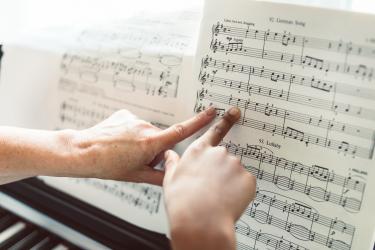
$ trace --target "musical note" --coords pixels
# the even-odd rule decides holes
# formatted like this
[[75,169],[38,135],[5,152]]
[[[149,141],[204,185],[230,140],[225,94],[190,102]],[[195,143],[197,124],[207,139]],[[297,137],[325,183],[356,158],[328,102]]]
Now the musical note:
[[267,233],[263,233],[256,231],[252,229],[247,225],[243,225],[239,223],[237,223],[235,227],[236,232],[240,234],[255,240],[255,243],[260,243],[266,246],[270,247],[274,249],[278,249],[303,250],[308,250],[302,246],[282,238]]
[[375,58],[375,54],[372,47],[354,44],[351,42],[346,42],[347,50],[340,50],[343,46],[343,41],[334,41],[326,39],[304,36],[293,35],[289,33],[287,34],[281,34],[276,32],[270,31],[264,31],[256,29],[244,28],[237,27],[225,25],[219,22],[216,26],[215,35],[217,36],[221,34],[227,36],[243,38],[247,38],[259,40],[264,40],[264,36],[267,37],[266,41],[279,43],[286,47],[291,45],[300,47],[304,45],[305,47],[329,51],[336,49],[336,53],[337,52],[345,54],[349,54],[353,51],[357,51],[357,55],[371,58]]
[[303,65],[307,65],[314,68],[321,70],[323,70],[327,72],[329,71],[329,64],[325,63],[326,62],[322,59],[309,56],[305,56],[302,61],[301,64]]
[[[240,44],[227,43],[221,42],[216,37],[212,44],[211,48],[214,53],[221,52],[225,53],[226,55],[230,54],[261,59],[265,59],[271,61],[286,63],[293,65],[298,65],[312,68],[320,71],[327,72],[334,72],[344,74],[346,74],[357,77],[359,73],[359,69],[360,65],[349,65],[344,63],[333,61],[325,60],[310,56],[305,56],[301,58],[298,54],[285,53],[277,51],[261,49],[239,45]],[[372,82],[372,75],[368,74],[368,80]],[[373,68],[369,68],[366,72],[369,71],[373,72]],[[367,76],[367,73],[363,75]]]
[[[172,72],[176,72],[175,66],[152,65],[151,60],[142,63],[139,58],[135,63],[132,58],[128,63],[122,59],[121,62],[106,59],[96,56],[65,53],[61,64],[61,68],[64,72],[62,80],[74,81],[78,83],[83,82],[94,84],[93,83],[107,84],[112,86],[119,91],[130,92],[140,91],[145,93],[148,95],[155,95],[165,97],[176,97],[179,78],[177,74]],[[159,62],[159,58],[154,58],[152,59]]]
[[[314,134],[302,132],[290,127],[285,127],[249,118],[245,115],[238,123],[240,125],[276,135],[277,135],[297,140],[304,143],[308,146],[311,144],[335,150],[342,153],[365,158],[370,158],[374,149],[371,148],[373,141],[369,141],[369,146],[367,148],[332,139]],[[310,117],[306,115],[291,111],[289,111],[270,106],[252,102],[239,98],[232,96],[234,95],[227,96],[208,91],[207,89],[200,91],[199,97],[200,101],[208,100],[212,103],[221,103],[247,109],[244,111],[253,111],[261,113],[267,116],[274,116],[282,118],[285,120],[291,120],[314,126],[319,126],[324,127],[327,131],[333,129],[343,133],[341,124],[325,120],[319,117]],[[347,132],[351,134],[356,134],[358,131],[369,132],[362,138],[369,139],[367,136],[373,133],[371,130],[358,128],[354,129],[350,127],[351,132]]]
[[300,140],[302,143],[305,139],[305,133],[299,130],[289,127],[288,127],[281,133],[285,136],[292,138],[296,140]]
[[333,92],[346,95],[351,96],[355,96],[371,100],[375,99],[375,91],[370,88],[365,88],[362,86],[353,86],[345,83],[339,82],[333,82],[313,77],[292,74],[275,70],[269,68],[252,66],[248,65],[239,64],[231,62],[219,60],[206,56],[203,65],[205,69],[209,67],[212,68],[222,70],[230,68],[231,71],[248,75],[255,76],[261,78],[271,79],[273,75],[273,79],[282,82],[295,84],[313,88],[326,92]]
[[247,91],[249,95],[254,94],[272,98],[279,99],[307,106],[349,115],[359,117],[363,117],[367,119],[375,120],[375,110],[356,106],[349,106],[344,103],[335,102],[333,106],[331,101],[290,92],[284,95],[282,90],[275,89],[253,84],[244,83],[244,82],[227,79],[213,76],[206,80],[212,85],[220,86],[239,91]]
[[261,191],[257,190],[257,195],[255,200],[250,207],[247,208],[246,212],[247,216],[253,214],[254,207],[258,207],[265,206],[266,209],[272,208],[277,210],[277,212],[282,212],[282,214],[288,216],[292,215],[300,218],[307,223],[311,225],[311,223],[317,224],[323,226],[330,231],[333,229],[345,234],[349,235],[353,237],[355,232],[355,227],[352,225],[346,223],[341,220],[320,214],[318,210],[305,204],[301,204],[300,202],[288,197],[282,195],[267,191]]
[[[272,166],[276,169],[287,171],[287,175],[283,176],[278,175],[274,172],[269,172],[262,169],[256,168],[250,165],[245,167],[256,176],[259,176],[260,172],[262,173],[262,180],[269,182],[271,182],[282,189],[291,190],[308,195],[313,199],[321,201],[326,201],[344,207],[349,210],[354,211],[359,211],[361,204],[362,195],[365,191],[366,184],[358,180],[354,180],[350,177],[339,175],[332,172],[327,172],[326,168],[314,165],[315,166],[308,166],[295,162],[291,161],[265,153],[261,153],[260,149],[256,147],[243,147],[229,143],[223,142],[221,145],[225,146],[229,152],[242,157],[240,158],[247,158],[263,164],[267,164]],[[328,189],[330,185],[334,185],[347,188],[357,193],[356,198],[348,197],[340,193],[335,193],[331,192],[329,195],[329,199],[327,199]],[[305,175],[305,181],[300,182],[292,179],[291,177],[295,176],[301,179],[301,175]],[[309,184],[312,178],[319,182],[314,182],[316,186],[310,186]]]
[[[353,226],[340,221],[341,223],[337,223],[337,218],[330,218],[313,211],[313,208],[297,202],[287,203],[287,207],[286,211],[281,213],[280,207],[283,203],[275,197],[268,196],[258,191],[256,201],[253,202],[251,206],[247,208],[245,214],[253,219],[257,222],[263,224],[268,224],[279,229],[284,230],[297,239],[305,241],[311,241],[324,246],[328,245],[329,240],[338,240],[340,235],[335,235],[336,239],[330,235],[332,228],[341,230],[341,233],[348,235],[348,242],[341,241],[344,245],[349,246],[351,241],[354,236],[355,229]],[[322,234],[323,230],[319,232],[313,231],[315,223],[319,225],[325,226],[325,230],[326,234]],[[291,222],[292,217],[301,218],[298,224]],[[345,231],[349,228],[350,231]],[[287,199],[291,199],[288,196]]]

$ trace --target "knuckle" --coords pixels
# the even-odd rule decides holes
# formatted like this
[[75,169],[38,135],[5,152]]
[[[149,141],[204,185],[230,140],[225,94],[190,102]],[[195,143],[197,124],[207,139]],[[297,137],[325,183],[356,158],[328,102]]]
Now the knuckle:
[[143,138],[139,139],[139,143],[141,152],[146,153],[151,153],[152,155],[154,154],[154,150],[153,143],[154,143],[153,139],[149,136],[144,136]]
[[218,135],[220,136],[223,135],[224,131],[224,129],[222,125],[222,123],[221,123],[214,125],[212,128],[213,132]]
[[185,129],[183,125],[179,124],[177,124],[173,126],[173,128],[175,132],[179,137],[183,137],[185,133]]

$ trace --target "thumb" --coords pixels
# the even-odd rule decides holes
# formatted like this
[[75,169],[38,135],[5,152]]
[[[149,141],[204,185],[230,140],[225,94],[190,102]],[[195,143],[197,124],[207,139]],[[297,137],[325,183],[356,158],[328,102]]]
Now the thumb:
[[149,184],[161,186],[163,182],[164,176],[165,175],[164,172],[158,170],[152,169],[148,166],[145,166],[144,169],[139,172],[138,173],[136,178],[137,182],[142,183],[147,183]]
[[164,155],[165,161],[165,171],[167,172],[171,170],[178,162],[180,158],[178,154],[175,151],[171,150],[167,150]]

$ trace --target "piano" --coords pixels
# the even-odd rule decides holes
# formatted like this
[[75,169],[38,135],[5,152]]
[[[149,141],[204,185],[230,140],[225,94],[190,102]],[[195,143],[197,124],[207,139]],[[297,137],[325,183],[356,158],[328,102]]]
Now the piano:
[[[145,230],[117,218],[105,212],[46,185],[40,180],[36,178],[33,178],[1,186],[0,187],[0,249],[10,249],[14,250],[33,249],[94,249],[149,250],[170,250],[169,241],[166,236]],[[7,233],[11,235],[5,240],[2,237],[2,233]],[[38,244],[46,244],[39,247]],[[44,240],[48,242],[43,243]]]
[[32,223],[31,222],[20,217],[11,212],[0,207],[0,249],[10,249],[14,250],[29,249],[38,249],[42,250],[53,249],[81,249],[58,236]]

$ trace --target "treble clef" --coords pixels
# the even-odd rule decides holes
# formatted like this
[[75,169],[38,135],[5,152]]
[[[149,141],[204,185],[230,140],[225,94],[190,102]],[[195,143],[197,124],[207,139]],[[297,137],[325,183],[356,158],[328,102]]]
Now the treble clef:
[[210,75],[205,72],[201,71],[199,75],[199,79],[202,84],[203,85],[206,81],[209,76]]
[[223,26],[223,25],[218,22],[217,24],[213,25],[212,30],[213,35],[217,36],[219,34],[220,30]]
[[213,52],[213,53],[217,53],[216,52],[218,48],[219,45],[220,47],[221,43],[216,40],[218,39],[212,39],[210,46],[210,47]]
[[201,100],[204,98],[207,93],[207,89],[206,91],[203,87],[199,92],[198,95]]
[[203,68],[207,68],[208,64],[209,66],[209,61],[213,60],[211,59],[213,58],[209,58],[208,54],[206,57],[202,59],[202,61],[201,65]]

